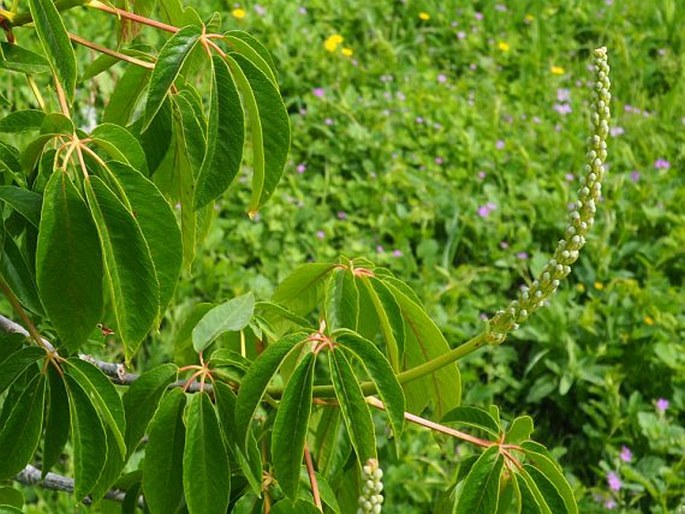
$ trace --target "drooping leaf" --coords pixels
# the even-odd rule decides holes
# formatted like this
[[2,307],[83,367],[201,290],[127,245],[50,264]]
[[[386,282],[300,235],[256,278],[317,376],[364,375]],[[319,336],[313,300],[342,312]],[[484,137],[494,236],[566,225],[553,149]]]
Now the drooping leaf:
[[369,408],[365,401],[364,396],[358,381],[354,374],[347,358],[343,352],[334,351],[329,354],[329,366],[331,379],[340,407],[342,415],[346,425],[349,438],[361,466],[365,464],[368,459],[376,458],[375,433],[373,422]]
[[124,394],[122,399],[126,420],[125,442],[127,450],[127,459],[135,451],[157,409],[160,401],[167,388],[177,376],[178,369],[174,364],[166,363],[151,369],[142,374],[138,379],[134,381]]
[[59,460],[66,444],[69,434],[69,405],[65,382],[53,366],[48,366],[48,395],[49,405],[46,416],[45,423],[45,434],[42,461],[42,476],[44,477]]
[[249,211],[253,216],[273,193],[283,173],[290,145],[290,127],[288,114],[276,84],[251,61],[241,54],[231,53],[226,58],[234,78],[242,96],[249,119],[251,128],[254,172],[252,186],[252,196]]
[[520,511],[520,500],[521,494],[514,473],[502,473],[500,476],[500,483],[499,487],[500,491],[497,514],[508,514],[512,512],[519,513]]
[[6,486],[2,486],[0,489],[0,506],[13,507],[19,509],[23,508],[24,500],[24,495],[18,490],[11,487]]
[[274,423],[271,440],[271,452],[275,474],[278,481],[285,494],[292,499],[296,499],[299,485],[300,469],[312,403],[312,393],[315,357],[313,353],[308,352],[297,366],[284,390]]
[[114,485],[120,477],[126,463],[123,456],[120,452],[118,447],[117,438],[109,425],[103,424],[106,433],[107,452],[104,466],[96,484],[90,493],[91,499],[95,502],[99,502]]
[[112,298],[112,305],[117,325],[117,333],[125,346],[127,361],[133,356],[142,340],[154,324],[159,308],[159,286],[150,252],[138,222],[122,203],[97,176],[91,176],[85,182],[87,200],[97,228],[103,251],[106,282]]
[[157,114],[152,120],[144,132],[142,132],[143,122],[143,116],[141,116],[132,124],[128,128],[139,140],[144,149],[147,159],[148,168],[152,177],[164,160],[172,141],[172,115],[171,102],[167,99],[163,103]]
[[117,83],[109,98],[102,118],[104,122],[116,124],[122,126],[126,126],[129,122],[143,91],[149,82],[151,74],[150,70],[139,66],[131,65],[126,70]]
[[44,308],[39,295],[34,273],[25,256],[11,237],[5,237],[3,249],[3,254],[0,260],[0,269],[5,280],[24,307],[37,314],[45,316]]
[[405,346],[405,325],[402,319],[402,314],[398,303],[393,294],[382,281],[374,277],[362,277],[360,281],[366,288],[368,292],[379,320],[380,328],[386,343],[389,359],[395,371],[399,371],[404,356]]
[[199,209],[220,196],[232,182],[240,168],[245,136],[243,111],[234,81],[225,61],[215,55],[212,60],[212,80],[211,84],[207,144],[206,151],[201,169],[197,179],[194,201],[195,208]]
[[145,175],[149,175],[145,153],[138,140],[125,128],[112,123],[102,123],[96,127],[91,133],[89,137],[91,142],[105,150],[114,160],[129,164],[132,168]]
[[372,342],[364,339],[353,333],[346,331],[334,335],[337,343],[354,354],[365,368],[385,406],[395,438],[399,438],[402,432],[404,423],[405,403],[404,393],[388,360]]
[[12,146],[4,143],[0,141],[0,170],[7,171],[12,176],[19,177],[22,172],[22,167],[21,156],[18,150]]
[[0,429],[0,448],[2,448],[2,457],[0,461],[0,479],[6,479],[11,478],[23,469],[33,456],[39,443],[43,424],[43,419],[45,388],[45,378],[44,374],[37,374],[29,383],[17,401],[13,406],[7,419]]
[[[383,279],[396,298],[400,307],[405,324],[407,339],[405,347],[405,368],[409,369],[429,361],[449,351],[449,346],[442,333],[422,308],[393,283]],[[459,370],[456,364],[452,363],[423,378],[404,384],[407,402],[411,409],[413,403],[423,405],[427,396],[433,405],[436,418],[440,419],[446,412],[459,405],[461,398],[461,380]]]
[[80,501],[91,492],[96,485],[104,467],[107,453],[107,441],[104,427],[95,407],[87,394],[77,382],[70,375],[65,375],[70,409],[70,430],[72,438],[74,475],[75,480],[74,491],[76,499]]
[[0,395],[28,368],[42,357],[45,357],[45,350],[34,346],[24,347],[11,354],[2,361],[0,361]]
[[66,360],[65,373],[73,378],[88,395],[105,425],[111,430],[122,457],[126,455],[126,449],[124,440],[125,420],[124,410],[121,398],[112,382],[96,366],[77,357],[73,357]]
[[352,450],[343,420],[338,407],[324,407],[318,418],[312,418],[315,424],[314,435],[314,443],[310,450],[316,456],[317,468],[323,475],[332,479],[339,476],[348,460]]
[[[535,467],[526,463],[523,467],[528,476],[535,484],[546,504],[552,513],[557,514],[567,514],[571,512],[567,506],[565,500],[562,496],[560,491],[552,482],[548,476]],[[574,501],[573,504],[575,508],[574,512],[578,512]],[[530,486],[530,481],[527,482]]]
[[45,188],[36,255],[36,277],[42,303],[60,338],[70,351],[74,351],[84,342],[100,320],[102,313],[102,275],[101,252],[96,229],[83,199],[68,175],[60,171],[53,173]]
[[212,342],[222,333],[230,331],[238,331],[244,329],[248,324],[254,313],[254,297],[252,292],[229,300],[209,310],[202,318],[193,330],[192,336],[193,342],[193,346],[198,353],[202,352]]
[[160,320],[174,294],[180,273],[183,259],[181,236],[172,208],[155,185],[140,172],[120,162],[110,162],[109,167],[122,187],[131,206],[132,213],[140,228],[147,244],[154,266],[154,270],[159,286],[159,301],[160,309],[158,315]]
[[318,303],[321,289],[325,279],[332,270],[336,268],[336,264],[320,263],[309,263],[298,268],[284,280],[280,284],[277,288],[272,298],[273,302],[288,308],[294,313],[302,316],[307,314],[313,310]]
[[183,452],[185,441],[185,428],[183,422],[183,414],[186,403],[186,397],[182,390],[177,388],[170,391],[164,396],[149,426],[148,439],[143,466],[143,476],[142,485],[146,502],[152,514],[175,514],[181,507],[183,496]]
[[285,498],[274,505],[270,512],[273,514],[319,514],[322,512],[312,503],[302,499],[294,501],[288,498]]
[[148,95],[144,116],[143,131],[145,131],[162,106],[170,88],[176,79],[187,58],[198,43],[203,29],[196,25],[190,25],[182,28],[167,40],[159,54],[149,82]]
[[39,227],[40,220],[42,199],[41,195],[33,191],[23,188],[15,186],[0,186],[0,199],[20,214],[35,227]]
[[23,514],[23,510],[20,509],[10,505],[0,505],[0,514]]
[[183,485],[189,514],[226,514],[230,496],[230,478],[229,463],[215,410],[207,393],[198,393],[192,397],[186,409],[186,441],[183,458]]
[[25,109],[12,112],[0,120],[0,132],[7,133],[20,133],[35,130],[39,130],[44,119],[45,115],[44,111],[33,109]]
[[507,431],[505,439],[505,442],[511,444],[518,444],[529,439],[534,429],[533,419],[529,416],[521,416],[514,419]]
[[224,38],[231,49],[243,55],[248,59],[277,85],[276,68],[273,59],[269,51],[262,43],[249,33],[239,30],[232,30],[224,33]]
[[50,64],[43,56],[26,49],[19,45],[1,41],[0,46],[2,49],[2,58],[0,58],[0,69],[4,69],[16,71],[21,73],[34,74],[44,73],[50,71]]
[[345,328],[353,330],[357,330],[358,320],[360,307],[359,298],[359,291],[353,275],[347,268],[340,268],[334,270],[328,280],[325,301],[325,317],[327,325],[330,330]]
[[75,89],[77,73],[76,58],[65,26],[58,10],[53,1],[29,0],[29,7],[39,39],[50,63],[52,70],[64,91],[68,101],[72,101]]
[[255,438],[251,436],[248,442],[247,451],[244,450],[240,440],[234,436],[237,432],[235,418],[235,410],[236,396],[229,386],[222,382],[217,381],[214,385],[217,409],[225,438],[225,446],[229,449],[255,494],[261,494],[262,480],[262,465],[261,454],[258,448]]
[[535,492],[529,485],[528,480],[533,481],[530,477],[525,478],[518,474],[514,474],[513,477],[517,482],[521,495],[521,507],[520,514],[552,514],[545,502],[537,497],[541,498],[541,494],[535,485]]
[[500,454],[498,445],[493,445],[484,452],[473,465],[465,480],[464,485],[455,510],[455,514],[491,514],[497,512],[500,474],[502,470],[504,459]]
[[[530,442],[525,442],[520,445],[523,447],[526,459],[532,463],[534,467],[538,469],[558,492],[562,499],[567,511],[572,514],[577,514],[578,510],[576,501],[572,490],[560,467],[552,458],[548,451],[539,444]],[[534,475],[533,477],[542,490],[539,480]]]
[[444,423],[454,423],[473,427],[487,432],[495,439],[499,438],[500,434],[500,427],[494,418],[486,411],[475,407],[467,406],[461,406],[453,409],[444,415],[441,422]]
[[237,430],[237,438],[243,445],[247,445],[250,424],[271,380],[286,357],[297,345],[306,339],[302,334],[293,334],[268,346],[264,352],[254,361],[242,380],[237,398],[235,410],[235,418]]

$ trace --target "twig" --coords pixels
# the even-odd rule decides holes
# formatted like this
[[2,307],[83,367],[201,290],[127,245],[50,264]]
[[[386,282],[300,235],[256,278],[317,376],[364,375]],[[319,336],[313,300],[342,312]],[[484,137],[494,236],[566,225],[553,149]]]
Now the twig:
[[323,513],[323,507],[320,495],[318,484],[316,477],[313,463],[311,455],[309,449],[305,443],[304,452],[304,457],[308,475],[310,481],[314,503],[319,510]]
[[135,65],[149,69],[154,69],[155,65],[153,63],[141,60],[131,56],[115,51],[92,42],[72,33],[69,33],[69,38],[74,42],[85,47],[89,48],[98,52]]

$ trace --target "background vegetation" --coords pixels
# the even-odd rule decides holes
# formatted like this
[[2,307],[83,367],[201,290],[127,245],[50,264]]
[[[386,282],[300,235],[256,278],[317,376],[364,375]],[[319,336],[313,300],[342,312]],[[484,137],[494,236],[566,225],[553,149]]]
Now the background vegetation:
[[[255,34],[273,53],[293,126],[291,161],[275,196],[254,221],[245,216],[250,194],[239,183],[218,210],[204,249],[195,263],[192,282],[181,282],[174,307],[139,364],[142,369],[164,361],[173,346],[187,339],[182,326],[198,302],[217,302],[251,290],[260,298],[268,298],[278,281],[303,262],[332,260],[339,255],[370,258],[410,282],[454,346],[475,333],[484,318],[505,304],[544,264],[563,229],[566,210],[582,167],[587,123],[589,50],[603,44],[609,48],[614,99],[608,175],[597,221],[581,259],[553,302],[501,347],[484,349],[461,362],[465,405],[500,404],[505,418],[528,412],[537,420],[535,438],[554,450],[571,476],[584,512],[668,512],[669,506],[685,504],[685,295],[682,288],[685,271],[685,130],[685,10],[677,0],[596,0],[508,2],[406,1],[361,2],[266,0],[260,3],[193,2],[203,17],[221,10],[224,28],[241,28]],[[417,429],[405,434],[400,461],[381,451],[386,490],[385,513],[434,513],[466,447],[445,453],[445,442]],[[92,121],[92,99],[106,98],[121,69],[91,81],[93,95],[80,98],[84,125]],[[110,47],[109,31],[78,12],[65,18],[82,34]],[[26,490],[37,502],[34,512],[53,512],[55,500],[72,509],[57,493]],[[95,56],[79,48],[84,68]],[[141,41],[158,44],[156,33],[142,34]]]

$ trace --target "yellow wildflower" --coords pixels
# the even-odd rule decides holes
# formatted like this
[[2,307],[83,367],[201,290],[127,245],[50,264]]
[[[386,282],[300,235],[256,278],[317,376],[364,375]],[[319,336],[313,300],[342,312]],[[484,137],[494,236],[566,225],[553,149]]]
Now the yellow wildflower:
[[594,288],[598,290],[602,290],[604,289],[604,285],[602,282],[596,281],[594,284]]
[[339,44],[340,44],[345,40],[342,36],[338,34],[333,34],[326,39],[324,43],[325,49],[330,52],[335,52]]
[[531,14],[529,13],[524,16],[524,22],[528,24],[532,23],[535,19],[535,17]]
[[551,73],[555,75],[561,75],[565,73],[565,69],[563,67],[557,66],[552,66],[550,69]]
[[578,283],[576,286],[576,290],[580,293],[582,294],[583,293],[586,291],[585,285],[581,283]]
[[430,15],[426,12],[420,12],[418,15],[419,19],[420,19],[423,21],[427,21],[430,19]]
[[239,19],[243,19],[246,15],[247,14],[245,10],[241,8],[235,8],[231,13],[234,18]]
[[510,46],[507,42],[501,41],[498,44],[498,48],[503,52],[509,52],[510,48]]
[[351,57],[353,54],[354,53],[352,49],[348,47],[344,47],[341,51],[342,55],[346,56],[347,57]]
[[649,326],[651,326],[655,323],[653,318],[649,316],[645,316],[643,319],[644,323]]

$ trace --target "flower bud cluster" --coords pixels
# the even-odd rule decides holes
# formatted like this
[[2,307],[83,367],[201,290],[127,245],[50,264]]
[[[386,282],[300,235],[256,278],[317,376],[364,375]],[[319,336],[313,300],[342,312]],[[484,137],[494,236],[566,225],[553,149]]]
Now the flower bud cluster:
[[487,340],[492,344],[499,344],[504,341],[508,332],[514,330],[534,312],[543,306],[548,299],[555,293],[560,283],[571,271],[571,266],[578,258],[580,249],[585,245],[587,233],[594,222],[597,204],[601,196],[601,184],[606,171],[604,164],[607,157],[607,137],[609,133],[610,105],[611,96],[610,91],[609,68],[607,61],[607,51],[605,47],[594,50],[595,81],[592,98],[591,130],[592,135],[588,140],[588,150],[577,201],[571,205],[568,224],[565,231],[564,238],[560,240],[552,257],[547,263],[538,277],[530,286],[522,288],[517,300],[512,301],[506,309],[498,311],[490,322],[490,330]]
[[363,467],[362,474],[362,493],[359,499],[359,508],[356,514],[365,514],[370,513],[377,514],[381,513],[382,505],[384,499],[381,493],[383,489],[383,485],[382,481],[383,473],[376,459],[369,459]]

